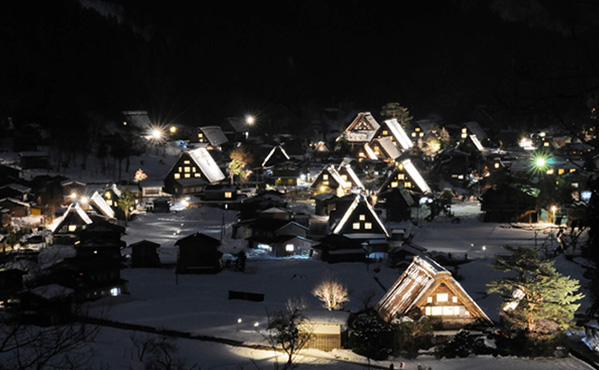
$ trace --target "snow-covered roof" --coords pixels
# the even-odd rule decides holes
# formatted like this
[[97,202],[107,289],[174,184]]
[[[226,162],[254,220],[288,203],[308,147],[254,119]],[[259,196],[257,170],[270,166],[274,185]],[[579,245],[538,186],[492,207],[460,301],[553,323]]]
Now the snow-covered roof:
[[[365,205],[368,211],[371,215],[376,221],[379,226],[384,232],[385,236],[388,237],[388,233],[385,227],[376,213],[373,208],[363,195],[355,195],[355,198],[337,224],[333,229],[333,233],[338,234],[342,231],[348,221],[357,207],[361,204]],[[348,235],[344,235],[348,237]]]
[[378,158],[373,150],[368,143],[365,143],[364,145],[364,149],[366,154],[369,159],[373,160],[377,160]]
[[400,157],[401,156],[401,152],[400,151],[397,147],[392,141],[390,137],[383,137],[385,138],[381,138],[375,139],[375,140],[388,157],[394,160]]
[[84,223],[88,225],[93,222],[86,212],[81,208],[77,202],[71,204],[68,208],[58,220],[58,221],[54,223],[53,227],[51,227],[52,232],[55,232],[58,228],[71,213],[76,213],[81,219]]
[[224,179],[225,176],[206,148],[196,148],[198,149],[191,150],[187,152],[194,161],[198,166],[202,172],[206,177],[210,183],[218,182]]
[[0,189],[9,188],[17,191],[22,193],[26,193],[31,191],[31,188],[25,186],[20,184],[15,183],[11,183],[0,187]]
[[[346,129],[337,139],[337,141],[344,139],[351,142],[369,142],[373,139],[380,127],[380,125],[373,117],[370,112],[360,112],[354,120]],[[361,128],[360,125],[362,124],[368,126],[367,128]]]
[[265,167],[268,162],[273,155],[278,151],[280,151],[287,160],[290,160],[290,157],[281,145],[275,145],[271,150],[262,163],[261,167]]
[[57,284],[50,284],[48,285],[39,286],[30,290],[30,293],[48,300],[59,298],[66,297],[74,293],[74,290],[70,288]]
[[466,292],[460,284],[452,277],[450,272],[433,260],[425,256],[414,256],[413,261],[376,305],[375,308],[383,318],[388,319],[398,316],[406,315],[414,306],[422,302],[441,284],[445,284],[451,291],[457,295],[461,302],[467,309],[471,317],[483,319],[488,322],[492,322],[484,312]]
[[410,159],[403,160],[401,163],[406,171],[407,171],[409,175],[416,184],[422,193],[430,193],[432,192],[430,188],[420,173],[413,164]]
[[484,148],[483,146],[476,135],[469,135],[470,138],[473,143],[477,149],[478,150],[482,152],[483,150],[484,152]]
[[464,125],[472,134],[476,135],[479,140],[483,140],[487,138],[488,136],[479,124],[478,122],[468,122],[464,123]]
[[398,119],[393,118],[393,119],[386,120],[384,121],[387,126],[399,144],[402,150],[406,150],[412,148],[413,144],[411,140],[401,125],[397,120]]
[[215,146],[219,146],[224,143],[228,142],[228,140],[220,126],[206,126],[198,128],[205,136],[211,145]]
[[8,197],[0,199],[0,203],[7,202],[8,202],[20,205],[26,207],[30,207],[30,204],[26,202],[10,197]]
[[115,217],[115,213],[113,209],[109,206],[105,199],[96,191],[93,194],[90,198],[90,204],[95,205],[100,211],[103,215],[109,218],[113,218]]
[[148,116],[147,111],[143,111],[123,111],[122,113],[125,117],[127,124],[135,127],[142,128],[147,128],[151,127],[151,122]]
[[347,172],[347,173],[351,179],[351,180],[356,186],[357,187],[361,189],[365,189],[365,187],[353,169],[353,167],[349,164],[341,164],[339,167],[338,172],[340,173],[343,171]]

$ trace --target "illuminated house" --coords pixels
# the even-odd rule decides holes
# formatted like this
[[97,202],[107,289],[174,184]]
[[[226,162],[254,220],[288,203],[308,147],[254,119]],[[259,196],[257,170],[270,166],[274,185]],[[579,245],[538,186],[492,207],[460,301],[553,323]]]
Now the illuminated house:
[[392,141],[390,137],[380,138],[374,139],[370,146],[376,157],[380,160],[391,163],[396,161],[401,155],[400,151],[397,147]]
[[332,233],[342,235],[352,239],[368,240],[381,239],[387,239],[389,235],[385,227],[371,205],[363,195],[355,195],[346,197],[345,205],[340,202],[334,216],[331,216],[331,229]]
[[[278,256],[301,253],[302,249],[306,254],[309,247],[314,243],[306,239],[308,228],[294,221],[290,220],[271,218],[258,218],[247,225],[251,230],[251,236],[247,239],[249,248],[256,248],[268,253]],[[294,250],[286,250],[288,244],[294,244]],[[300,238],[293,242],[288,240],[296,237]]]
[[330,155],[330,151],[324,141],[320,141],[315,145],[314,150],[314,154],[313,152],[314,157],[321,158],[327,157]]
[[366,144],[371,142],[378,132],[381,126],[380,125],[369,112],[361,112],[357,116],[341,135],[335,141],[345,143],[350,149],[353,152],[361,148]]
[[487,134],[477,122],[465,122],[461,127],[460,135],[459,139],[464,140],[470,135],[475,135],[479,141],[483,141],[488,138]]
[[196,143],[200,143],[207,144],[207,149],[210,150],[215,149],[220,150],[222,149],[222,145],[227,143],[228,141],[220,126],[205,126],[197,128],[195,136],[189,142]]
[[65,204],[69,204],[77,198],[85,193],[86,183],[73,180],[65,180],[61,182],[64,201]]
[[419,192],[425,194],[431,193],[432,191],[420,173],[413,164],[410,159],[406,159],[397,164],[387,175],[378,192],[381,193],[395,188],[402,187],[406,189]]
[[59,220],[55,224],[53,228],[51,229],[53,238],[55,244],[73,244],[78,238],[79,233],[88,225],[92,224],[93,222],[89,215],[81,208],[80,204],[76,202],[71,204]]
[[115,218],[115,212],[101,195],[97,191],[89,198],[89,206],[99,214],[104,216],[108,218]]
[[116,185],[117,184],[113,184],[111,185],[106,187],[103,192],[102,196],[110,207],[117,208],[118,206],[118,200],[119,200],[121,196],[121,192]]
[[311,184],[309,188],[313,196],[322,193],[331,193],[338,196],[342,196],[348,193],[352,186],[351,182],[345,181],[337,170],[331,165],[324,167]]
[[282,145],[275,145],[269,152],[263,161],[261,167],[265,168],[274,166],[290,160],[290,157],[285,150]]
[[354,170],[350,163],[343,163],[338,167],[337,171],[341,178],[345,181],[350,183],[352,188],[360,189],[361,190],[365,190],[365,187],[360,179]]
[[0,209],[5,209],[9,211],[11,217],[24,217],[29,216],[31,212],[31,208],[30,203],[11,198],[4,198],[0,200]]
[[408,316],[415,319],[425,316],[429,317],[432,321],[435,329],[457,329],[475,326],[490,326],[494,324],[478,305],[452,276],[450,272],[431,259],[423,256],[414,256],[413,261],[399,278],[376,305],[375,308],[380,316],[387,321],[397,317]]
[[183,152],[175,163],[164,180],[165,188],[165,192],[179,196],[188,194],[199,193],[209,184],[215,184],[225,179],[225,176],[206,148],[199,148]]
[[394,119],[385,120],[384,122],[387,127],[385,130],[385,128],[380,132],[382,137],[389,136],[395,145],[402,150],[408,150],[413,147],[412,141],[406,132],[397,119],[393,118]]

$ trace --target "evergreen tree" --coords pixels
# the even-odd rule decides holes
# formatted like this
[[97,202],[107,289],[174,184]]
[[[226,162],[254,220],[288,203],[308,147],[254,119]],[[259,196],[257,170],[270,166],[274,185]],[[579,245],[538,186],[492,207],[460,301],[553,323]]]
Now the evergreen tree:
[[403,127],[407,126],[413,118],[410,114],[407,108],[402,106],[396,102],[391,102],[393,103],[388,103],[383,106],[380,115],[384,117],[396,118]]
[[125,220],[128,221],[132,210],[135,204],[135,196],[127,186],[122,192],[120,197],[118,201],[118,205],[120,209],[124,212],[125,216]]
[[538,249],[504,246],[505,251],[509,251],[509,255],[497,255],[493,267],[497,270],[509,273],[509,276],[490,283],[488,293],[499,293],[504,302],[501,314],[506,331],[513,335],[524,335],[532,339],[542,339],[558,332],[562,332],[573,326],[574,313],[580,305],[576,303],[584,297],[582,293],[577,293],[580,287],[579,282],[558,272],[554,266],[554,261],[548,260],[541,257]]

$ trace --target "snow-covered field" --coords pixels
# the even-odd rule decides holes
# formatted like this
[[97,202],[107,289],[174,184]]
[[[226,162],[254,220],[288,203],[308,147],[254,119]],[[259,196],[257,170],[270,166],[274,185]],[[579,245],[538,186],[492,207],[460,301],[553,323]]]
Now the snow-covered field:
[[[278,259],[250,258],[244,273],[227,269],[216,275],[175,275],[172,265],[153,269],[124,269],[121,276],[128,281],[129,294],[93,302],[91,313],[114,321],[180,331],[192,334],[242,341],[246,344],[265,343],[261,331],[267,320],[267,313],[282,308],[288,299],[302,299],[311,308],[320,308],[320,304],[310,291],[326,272],[333,271],[350,290],[350,301],[345,308],[349,310],[359,310],[366,304],[373,305],[386,293],[375,281],[375,276],[387,288],[399,277],[400,271],[378,264],[343,263],[331,265],[318,261],[299,258]],[[551,230],[549,225],[516,225],[490,224],[479,222],[479,205],[473,201],[454,205],[454,212],[462,218],[461,224],[454,224],[444,217],[416,228],[414,242],[432,251],[449,252],[461,259],[467,252],[470,262],[460,266],[461,284],[493,320],[497,318],[498,297],[486,295],[486,283],[501,276],[489,266],[494,254],[501,253],[501,245],[532,246],[541,245]],[[230,226],[236,217],[234,212],[205,208],[198,208],[167,214],[140,214],[135,221],[129,222],[125,240],[129,243],[145,239],[161,242],[160,255],[163,262],[172,264],[176,258],[176,250],[173,245],[177,239],[197,231],[207,233],[223,240],[223,252],[234,252],[243,247],[242,241],[230,239]],[[275,352],[188,339],[177,339],[179,354],[189,364],[196,363],[203,369],[273,368]],[[562,359],[541,359],[497,358],[482,356],[467,359],[439,360],[431,356],[421,356],[415,360],[394,359],[395,368],[402,362],[414,370],[419,363],[435,369],[503,369],[507,367],[518,369],[584,369],[589,367],[573,357]],[[98,340],[97,348],[103,363],[115,369],[126,369],[130,366],[133,348],[129,332],[121,329],[104,328]],[[304,357],[296,359],[306,368],[361,368],[365,366],[336,361],[343,360],[365,364],[366,360],[348,350],[337,350],[330,353],[314,350],[307,350]],[[555,260],[559,270],[582,280],[582,267],[560,256]],[[264,293],[264,302],[254,302],[228,299],[228,290]],[[379,365],[388,367],[391,362],[383,361]],[[587,302],[583,302],[582,310],[587,307]],[[366,303],[369,294],[373,298]]]

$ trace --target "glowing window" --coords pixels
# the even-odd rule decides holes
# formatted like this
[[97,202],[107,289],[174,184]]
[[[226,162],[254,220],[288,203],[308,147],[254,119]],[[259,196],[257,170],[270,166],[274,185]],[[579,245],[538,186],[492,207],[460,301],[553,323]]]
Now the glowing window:
[[323,180],[328,180],[329,179],[329,175],[327,174],[323,174]]
[[189,173],[187,172],[191,172],[191,168],[187,166],[185,167],[184,168],[184,172]]
[[196,173],[195,172],[194,177],[198,178],[202,176],[201,175],[200,173]]
[[427,299],[427,303],[432,303],[433,301],[432,297],[430,295]]
[[411,135],[412,137],[416,137],[416,133],[414,131]]
[[458,301],[458,298],[454,296],[452,298],[452,302],[455,303],[459,302]]
[[105,197],[106,199],[110,199],[111,197],[111,193],[107,191],[106,193],[105,191]]
[[175,173],[174,176],[175,179],[180,179],[181,176],[180,173]]
[[411,182],[407,181],[404,183],[404,187],[407,188],[412,188],[412,186]]
[[189,178],[192,176],[188,173],[185,173],[184,176],[185,178]]
[[432,306],[431,315],[434,316],[441,316],[443,312],[443,310],[441,306],[434,306],[433,308]]
[[401,164],[398,164],[398,168],[399,170],[403,170],[404,167],[403,164],[399,163]]
[[418,135],[421,137],[425,136],[424,135],[424,133],[422,132]]
[[449,298],[448,294],[446,293],[438,293],[436,296],[436,301],[439,302],[448,302]]
[[359,230],[360,228],[360,224],[358,221],[357,223],[353,223],[353,229],[355,230]]
[[342,175],[341,176],[344,181],[347,181],[347,175],[344,174]]
[[179,166],[178,168],[178,172],[183,172],[183,167]]
[[464,139],[467,137],[467,134],[464,133],[460,136]]
[[467,128],[462,128],[462,133],[466,133],[467,132]]
[[193,173],[197,172],[197,168],[196,167],[192,167],[192,172],[195,172]]
[[232,198],[232,192],[225,192],[224,195],[225,198]]
[[368,222],[367,221],[364,225],[364,228],[368,230],[371,230],[372,228],[372,223]]
[[383,130],[382,135],[386,135],[384,136],[388,135],[388,131],[387,130]]
[[366,218],[364,214],[360,214],[359,216],[359,220],[362,221],[364,221]]
[[426,307],[425,308],[425,315],[430,316],[431,316],[431,308],[432,307],[428,306]]
[[573,168],[568,171],[571,173],[573,173],[577,171],[575,170],[577,169]]
[[68,227],[68,231],[71,232],[75,232],[77,228],[77,226],[75,225],[69,225]]
[[398,180],[404,180],[405,178],[405,174],[398,174],[397,177]]
[[289,252],[293,252],[294,250],[295,249],[293,244],[287,244],[285,248],[286,251]]
[[190,160],[184,160],[184,164],[187,165],[191,164],[190,163]]
[[329,181],[323,181],[323,185],[325,186],[329,186]]
[[416,129],[415,127],[415,131],[418,132],[420,131],[420,128],[417,127]]
[[459,307],[456,313],[456,311],[453,306],[443,306],[443,310],[442,314],[445,316],[451,316],[458,315],[459,313]]
[[398,187],[399,184],[398,181],[394,181],[392,182],[391,183],[391,187],[394,188]]

